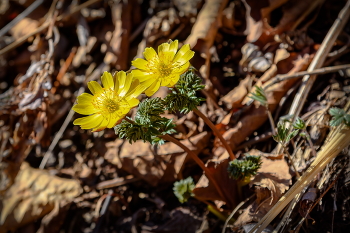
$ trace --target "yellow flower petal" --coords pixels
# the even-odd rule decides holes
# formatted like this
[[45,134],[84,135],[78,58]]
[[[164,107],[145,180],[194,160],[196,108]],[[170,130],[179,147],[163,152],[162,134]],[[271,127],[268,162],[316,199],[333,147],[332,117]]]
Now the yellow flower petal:
[[173,62],[178,62],[176,61],[184,55],[184,54],[190,50],[190,45],[188,44],[184,44],[186,45],[183,45],[177,53],[175,57],[174,58]]
[[144,70],[148,70],[147,66],[148,62],[146,60],[139,58],[135,59],[133,62],[132,60],[132,65],[139,69]]
[[183,65],[178,67],[175,69],[174,68],[174,73],[178,74],[182,74],[187,71],[188,67],[189,69],[190,63],[188,62],[184,64]]
[[130,107],[134,107],[138,105],[140,101],[138,99],[134,98],[128,101],[130,105]]
[[168,83],[167,87],[171,87],[175,86],[175,85],[178,81],[180,79],[180,75],[177,75],[173,76],[170,80],[169,85]]
[[79,96],[78,96],[77,100],[78,104],[91,104],[91,103],[93,99],[93,95],[87,93],[83,93]]
[[134,79],[140,80],[138,81],[142,83],[148,79],[150,79],[155,76],[154,75],[153,73],[146,72],[139,70],[132,70],[132,72]]
[[169,51],[169,47],[170,47],[169,43],[162,43],[162,44],[158,46],[158,53],[159,55],[163,53],[164,52],[165,52]]
[[159,80],[155,82],[145,91],[146,96],[147,95],[148,96],[152,96],[155,92],[159,90],[160,86],[160,82]]
[[123,90],[120,90],[124,87],[126,80],[126,73],[123,71],[119,71],[117,74],[117,78],[119,82],[119,85],[118,94]]
[[75,125],[81,125],[81,128],[84,129],[91,129],[97,126],[102,122],[103,118],[100,114],[93,114],[93,115],[76,119],[73,123]]
[[156,52],[153,48],[146,48],[144,52],[143,53],[143,54],[147,61],[148,60],[152,60],[154,58],[158,58],[158,56]]
[[103,90],[99,83],[98,83],[95,81],[91,81],[87,83],[89,89],[94,95],[102,92]]
[[92,104],[77,104],[73,106],[72,109],[76,112],[80,114],[87,115],[93,114],[97,112],[98,112],[98,108],[97,110]]
[[120,89],[120,93],[118,94],[122,97],[125,96],[127,92],[128,92],[130,87],[133,80],[133,75],[130,73],[128,73],[126,77],[124,86]]
[[117,124],[120,119],[118,118],[113,118],[115,119],[111,119],[108,124],[107,127],[108,128],[112,128]]
[[192,51],[187,51],[186,53],[179,58],[176,59],[176,62],[174,58],[174,61],[178,64],[177,65],[181,66],[182,65],[189,61],[194,55],[194,52]]
[[178,40],[176,40],[170,43],[169,51],[175,54],[176,54],[176,52],[178,49]]
[[109,72],[105,71],[101,77],[101,80],[104,88],[108,89],[110,88],[114,88],[114,83],[112,75]]
[[105,118],[103,118],[102,122],[91,131],[93,132],[97,132],[102,130],[106,128],[109,122],[110,118],[109,119]]

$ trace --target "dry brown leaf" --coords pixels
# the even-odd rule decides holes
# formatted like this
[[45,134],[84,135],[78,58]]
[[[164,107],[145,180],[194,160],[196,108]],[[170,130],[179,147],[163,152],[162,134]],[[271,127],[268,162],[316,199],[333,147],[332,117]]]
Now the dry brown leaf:
[[0,221],[1,228],[0,233],[6,232],[9,230],[14,230],[38,219],[44,216],[55,208],[53,207],[62,201],[69,202],[82,192],[79,181],[56,177],[51,175],[46,171],[31,168],[27,163],[23,163],[13,185],[7,191],[2,198],[0,204],[0,210],[1,214]]
[[[229,178],[227,170],[229,162],[228,158],[218,162],[210,161],[206,165],[210,171],[212,176],[216,181],[221,189],[223,195],[220,194],[216,188],[208,179],[204,173],[198,182],[197,181],[196,187],[193,191],[197,199],[207,201],[209,200],[214,201],[222,201],[226,204],[228,209],[233,209],[237,205],[239,198],[237,195],[238,192],[237,187],[237,181],[233,179]],[[218,208],[222,208],[219,205]]]
[[255,192],[257,197],[256,201],[247,207],[244,212],[240,215],[235,223],[235,227],[241,226],[253,221],[257,221],[267,213],[279,199],[283,194],[287,190],[288,190],[291,183],[291,179],[292,177],[289,171],[289,167],[283,156],[276,156],[265,153],[259,151],[254,149],[247,153],[251,155],[260,155],[261,157],[262,165],[257,174],[250,182],[250,186],[255,188]]
[[[250,108],[241,118],[237,124],[224,133],[224,137],[229,141],[230,145],[233,150],[242,142],[248,137],[257,129],[267,120],[266,109],[258,104],[252,104]],[[269,108],[272,113],[276,108],[280,100],[296,81],[297,80],[287,80],[276,84],[272,86],[266,91],[268,100]],[[294,53],[287,59],[283,60],[278,63],[278,67],[283,66],[283,70],[289,69],[289,73],[293,73],[304,70],[307,66],[311,60],[309,54],[298,54]]]
[[[106,144],[107,150],[105,157],[107,160],[133,175],[146,181],[155,187],[160,182],[172,182],[176,180],[182,171],[184,163],[188,160],[187,155],[181,148],[171,142],[167,142],[155,151],[150,148],[154,147],[147,143],[140,141],[130,144],[127,142],[123,143],[123,140],[118,139],[114,142]],[[206,147],[210,136],[209,132],[204,132],[185,140],[181,140],[182,143],[197,154],[204,148]]]
[[[204,63],[202,62],[196,66],[199,70],[201,74],[205,79],[209,79],[209,67],[211,55],[210,49],[212,48],[218,29],[222,26],[221,25],[222,10],[226,7],[228,0],[207,0],[198,15],[196,22],[193,27],[190,36],[186,39],[185,44],[190,44],[194,51],[199,53],[200,56],[205,59]],[[211,84],[207,81],[207,89],[210,89]]]

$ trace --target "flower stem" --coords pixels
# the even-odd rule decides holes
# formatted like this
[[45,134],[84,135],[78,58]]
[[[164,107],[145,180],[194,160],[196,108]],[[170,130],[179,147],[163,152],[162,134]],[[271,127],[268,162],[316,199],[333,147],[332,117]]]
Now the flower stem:
[[228,145],[227,141],[226,141],[218,130],[212,122],[201,112],[196,108],[192,110],[195,113],[204,120],[205,123],[212,129],[214,133],[220,140],[226,149],[230,156],[230,159],[233,160],[236,158],[232,151],[231,147]]
[[202,169],[207,177],[212,183],[215,187],[220,196],[224,199],[225,199],[225,195],[223,194],[222,190],[215,179],[212,175],[212,172],[206,167],[201,159],[192,151],[189,148],[173,137],[167,134],[165,135],[158,135],[163,139],[169,141],[175,144],[184,150]]

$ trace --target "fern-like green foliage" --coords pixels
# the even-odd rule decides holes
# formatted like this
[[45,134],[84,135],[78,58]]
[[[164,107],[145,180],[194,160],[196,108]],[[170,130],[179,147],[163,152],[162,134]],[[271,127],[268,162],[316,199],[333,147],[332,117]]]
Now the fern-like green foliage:
[[249,96],[250,98],[259,102],[264,106],[267,106],[267,99],[266,94],[263,88],[258,86],[256,86],[256,90],[255,93],[251,93],[251,96]]
[[195,187],[195,185],[193,179],[190,177],[186,178],[186,179],[175,182],[174,185],[173,190],[175,195],[181,203],[182,203],[186,202],[189,198],[194,196],[193,192],[192,192]]
[[261,157],[259,156],[253,156],[246,153],[244,158],[241,160],[236,159],[230,162],[227,170],[230,178],[235,179],[242,180],[248,177],[256,175],[256,174],[262,163],[261,161]]
[[152,99],[147,99],[141,102],[138,107],[134,122],[130,124],[131,119],[128,117],[129,121],[124,120],[119,124],[114,127],[116,133],[120,138],[129,140],[130,143],[135,142],[138,140],[142,140],[145,142],[149,142],[153,144],[162,144],[165,142],[158,136],[167,134],[171,134],[175,132],[174,128],[176,124],[173,124],[172,119],[165,118],[159,115],[164,113],[165,108],[163,100],[159,98],[154,98]]
[[169,88],[173,91],[166,96],[164,100],[167,111],[174,112],[178,111],[182,113],[186,114],[194,109],[199,105],[201,101],[206,100],[203,98],[197,97],[196,92],[203,89],[205,87],[202,83],[202,79],[195,74],[195,70],[191,67],[188,71],[181,75],[179,80],[175,87],[176,88]]
[[143,101],[139,104],[135,119],[135,122],[140,124],[143,125],[151,125],[155,123],[156,122],[161,121],[163,120],[160,114],[163,114],[165,109],[164,102],[162,99],[157,97],[158,98],[147,99]]
[[335,126],[339,126],[342,123],[350,127],[350,114],[348,114],[342,109],[336,108],[332,108],[329,110],[329,114],[333,117],[332,118],[330,122],[330,126],[335,127]]

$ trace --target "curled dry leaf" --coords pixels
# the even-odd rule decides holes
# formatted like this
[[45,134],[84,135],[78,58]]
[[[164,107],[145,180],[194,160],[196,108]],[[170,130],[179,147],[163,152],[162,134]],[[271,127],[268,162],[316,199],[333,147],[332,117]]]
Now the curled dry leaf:
[[291,183],[292,176],[289,172],[289,167],[283,156],[277,156],[271,155],[267,153],[263,153],[255,149],[248,152],[251,155],[260,155],[262,163],[261,167],[258,171],[257,175],[250,181],[250,186],[255,188],[255,192],[257,197],[254,203],[248,206],[244,211],[238,218],[234,225],[237,227],[241,226],[253,221],[257,221],[267,213],[279,199],[288,188]]
[[[107,150],[105,157],[107,160],[133,175],[146,181],[155,187],[160,182],[173,182],[180,176],[185,162],[189,159],[186,153],[184,153],[182,149],[173,143],[167,142],[155,151],[151,149],[152,147],[149,143],[145,143],[141,141],[138,141],[132,144],[127,142],[123,143],[123,140],[118,139],[114,142],[106,144]],[[210,137],[209,132],[204,132],[185,140],[181,140],[181,142],[197,154],[204,148],[205,148]]]
[[31,168],[28,164],[23,163],[13,185],[7,191],[4,195],[0,203],[0,211],[1,215],[0,220],[0,233],[3,233],[9,231],[13,231],[17,228],[41,218],[54,209],[54,206],[63,201],[67,202],[71,201],[82,192],[79,181],[56,177],[51,175],[46,171]]

